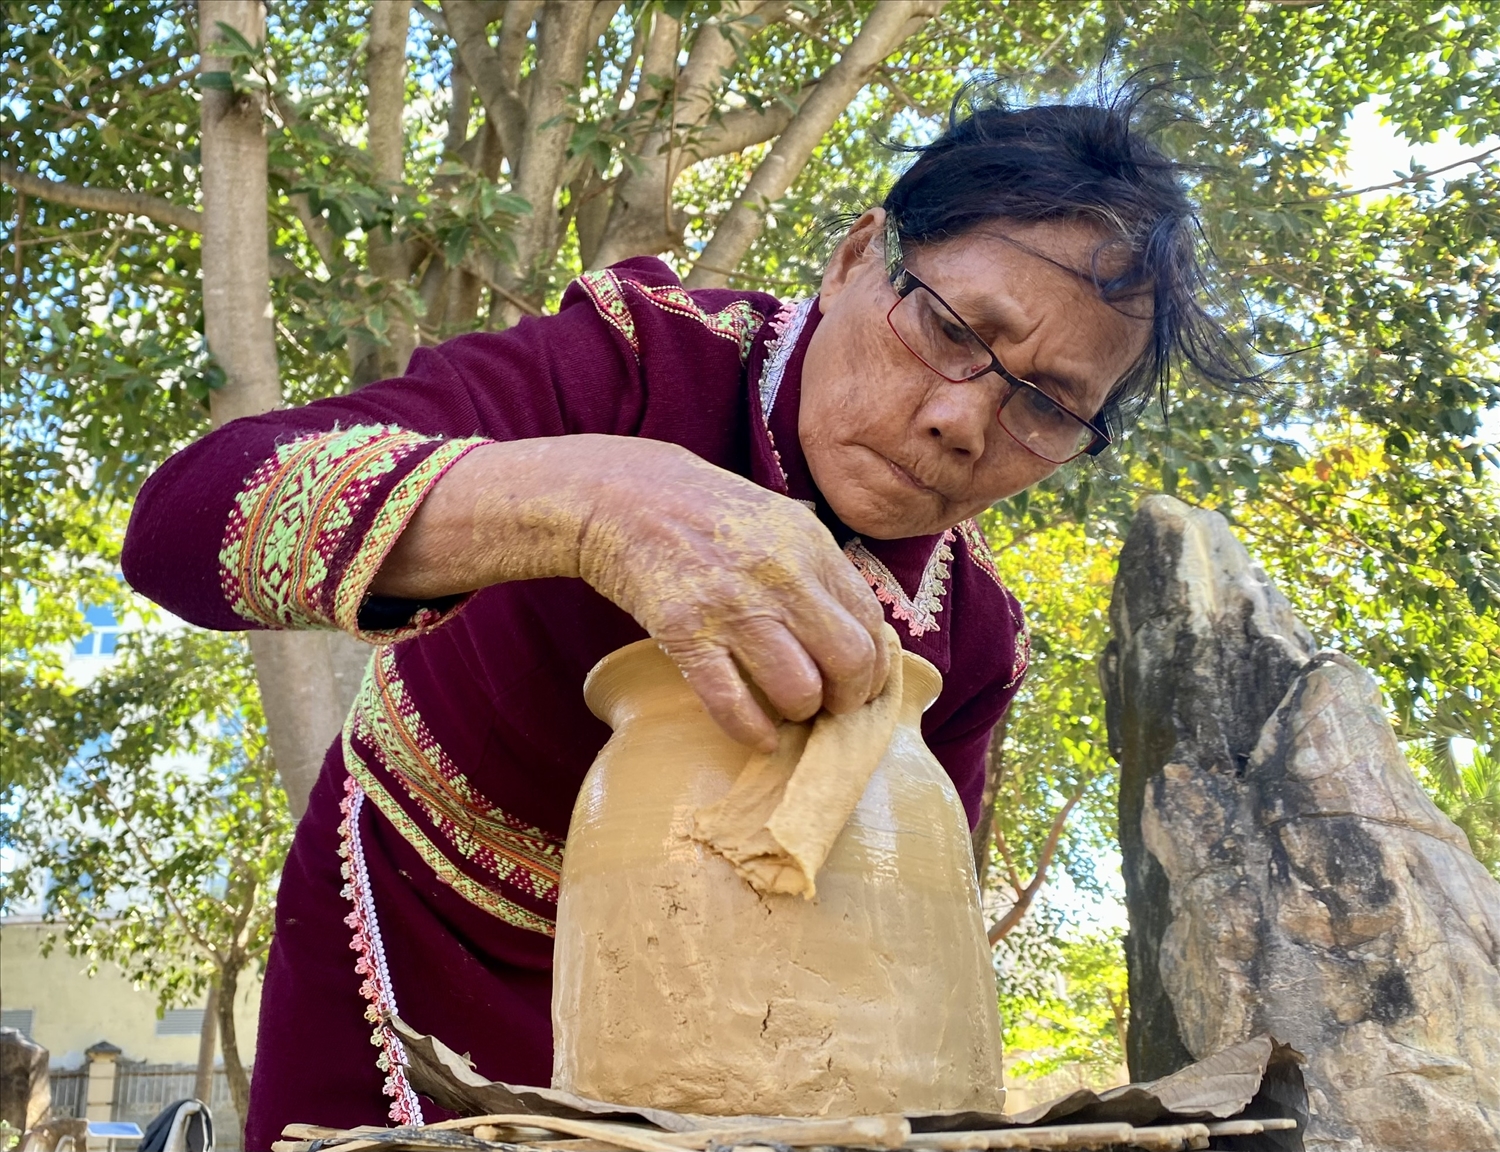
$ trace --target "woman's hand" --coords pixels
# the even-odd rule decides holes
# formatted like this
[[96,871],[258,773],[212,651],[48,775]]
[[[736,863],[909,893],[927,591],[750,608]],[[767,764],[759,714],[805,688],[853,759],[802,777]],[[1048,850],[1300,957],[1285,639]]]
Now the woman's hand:
[[741,668],[783,716],[802,721],[824,707],[833,713],[853,710],[880,691],[889,663],[879,634],[884,618],[879,603],[814,514],[800,504],[706,462],[677,445],[635,439],[600,467],[594,505],[580,541],[579,574],[595,589],[631,614],[673,658],[721,727],[739,741],[769,750],[777,745],[774,726],[747,688]]
[[769,751],[776,746],[775,728],[744,682],[747,674],[784,718],[807,719],[821,707],[840,713],[857,708],[883,688],[889,661],[879,637],[884,614],[874,596],[813,512],[670,443],[622,437],[580,435],[484,445],[462,458],[436,484],[388,555],[369,590],[380,595],[428,599],[513,580],[558,576],[579,577],[634,617],[675,660],[714,718],[733,738]]

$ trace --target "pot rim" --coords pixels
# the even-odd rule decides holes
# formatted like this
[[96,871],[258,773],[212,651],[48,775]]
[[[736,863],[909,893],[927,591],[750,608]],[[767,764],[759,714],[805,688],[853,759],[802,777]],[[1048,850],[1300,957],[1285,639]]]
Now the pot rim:
[[[587,674],[583,686],[584,701],[593,715],[613,727],[608,714],[612,683],[622,666],[636,663],[650,652],[661,658],[681,677],[680,669],[655,640],[648,637],[617,649],[599,660]],[[918,654],[903,649],[905,685],[908,694],[916,687],[926,698],[921,707],[923,714],[935,702],[942,690],[943,678],[936,666]],[[757,686],[751,684],[751,691],[764,708],[769,706]]]

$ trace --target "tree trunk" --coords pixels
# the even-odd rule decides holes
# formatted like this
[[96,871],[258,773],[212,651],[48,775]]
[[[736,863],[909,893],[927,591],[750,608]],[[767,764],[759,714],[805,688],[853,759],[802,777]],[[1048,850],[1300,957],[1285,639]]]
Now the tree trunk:
[[[264,97],[259,93],[204,87],[201,100],[203,230],[202,249],[203,309],[207,344],[226,375],[226,384],[211,395],[210,404],[214,425],[281,406],[269,275],[267,145],[264,128]],[[324,634],[309,632],[251,632],[250,640],[272,751],[294,815],[300,818],[326,749],[342,725],[328,640]],[[233,28],[253,44],[264,40],[264,8],[260,0],[198,0],[204,74],[229,73],[229,62],[212,54],[220,22]]]
[[236,955],[221,968],[219,978],[218,1022],[226,1076],[239,1122],[239,1147],[244,1147],[243,1134],[245,1121],[248,1110],[250,1087],[249,1076],[241,1059],[238,1049],[235,1015],[239,976],[245,964],[244,956]]
[[208,990],[200,1032],[200,1041],[194,1087],[194,1098],[207,1103],[211,1102],[217,1034],[218,1008],[220,991],[217,979]]
[[[367,141],[377,180],[393,193],[403,180],[405,148],[403,118],[406,71],[406,43],[411,0],[377,0],[371,5],[367,63],[368,110],[367,117]],[[379,350],[379,378],[402,376],[416,344],[414,319],[397,300],[388,305],[388,345]],[[367,237],[370,270],[385,283],[405,288],[410,273],[409,262],[404,246],[386,229],[376,227]]]
[[[529,296],[538,267],[549,262],[556,250],[561,229],[554,203],[568,159],[567,150],[573,128],[568,105],[569,92],[582,74],[590,45],[588,37],[592,26],[593,5],[572,0],[545,0],[536,27],[536,66],[528,77],[529,91],[524,132],[518,148],[506,146],[513,170],[512,191],[531,205],[531,212],[520,217],[511,233],[517,254],[513,266],[497,268],[499,282],[522,296]],[[524,312],[513,301],[498,293],[492,301],[488,326],[500,330],[514,324]]]

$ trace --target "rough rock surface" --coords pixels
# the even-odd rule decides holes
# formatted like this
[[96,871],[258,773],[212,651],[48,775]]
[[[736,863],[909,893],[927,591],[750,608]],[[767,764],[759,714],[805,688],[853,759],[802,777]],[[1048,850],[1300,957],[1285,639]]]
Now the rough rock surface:
[[1129,1059],[1133,1079],[1154,1078],[1257,1033],[1269,1033],[1305,1052],[1312,1115],[1307,1147],[1339,1151],[1500,1149],[1500,886],[1472,856],[1463,833],[1439,812],[1412,776],[1392,733],[1373,678],[1345,655],[1315,651],[1311,637],[1217,514],[1195,510],[1166,496],[1145,500],[1122,553],[1111,612],[1113,637],[1102,663],[1112,749],[1121,764],[1120,829],[1131,930],[1127,943],[1132,1011]]
[[49,1058],[47,1050],[13,1028],[0,1029],[0,1120],[7,1122],[18,1135],[44,1120],[50,1106]]

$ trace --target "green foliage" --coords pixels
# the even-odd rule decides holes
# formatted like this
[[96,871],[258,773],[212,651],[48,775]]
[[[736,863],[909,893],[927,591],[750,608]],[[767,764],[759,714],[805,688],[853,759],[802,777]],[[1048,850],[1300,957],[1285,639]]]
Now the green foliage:
[[1033,979],[1002,982],[1001,1007],[1006,1051],[1020,1057],[1010,1068],[1010,1075],[1023,1079],[1041,1078],[1066,1067],[1077,1069],[1096,1082],[1107,1083],[1124,1064],[1127,1009],[1127,977],[1121,932],[1117,930],[1081,931],[1055,928],[1043,916],[1032,919],[1014,940],[1007,938],[1000,948],[1013,971],[1033,974]]
[[998,877],[1015,888],[1011,872],[1027,881],[1035,873],[1050,824],[1068,797],[1082,795],[1060,843],[1057,860],[1079,890],[1098,895],[1104,891],[1096,865],[1114,846],[1115,776],[1109,755],[1096,662],[1108,637],[1108,610],[1117,544],[1111,537],[1094,536],[1090,526],[1063,518],[1018,530],[995,510],[980,518],[992,541],[1001,575],[1025,606],[1032,631],[1031,669],[1008,715],[1001,756],[1004,773],[997,794],[995,817]]
[[1408,759],[1440,808],[1466,835],[1474,855],[1500,880],[1500,758],[1476,750],[1466,761],[1456,756],[1450,740],[1438,740],[1407,747]]
[[195,631],[131,633],[121,640],[123,654],[86,685],[51,683],[51,699],[33,711],[7,713],[6,745],[31,787],[13,798],[18,810],[6,839],[26,863],[0,883],[0,905],[38,894],[70,952],[119,963],[130,979],[155,991],[162,1007],[199,997],[207,984],[259,962],[270,939],[276,881],[290,838],[292,823],[268,753],[248,652],[241,638]]

